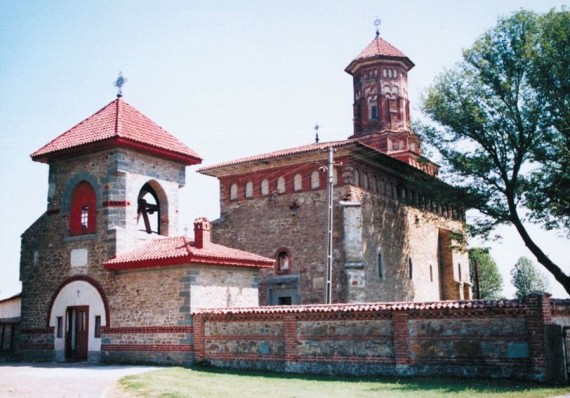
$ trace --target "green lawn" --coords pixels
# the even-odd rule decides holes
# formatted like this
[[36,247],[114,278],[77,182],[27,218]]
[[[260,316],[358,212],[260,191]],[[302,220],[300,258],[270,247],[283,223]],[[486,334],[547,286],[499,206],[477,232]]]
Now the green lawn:
[[388,398],[395,397],[428,398],[443,397],[480,398],[484,397],[515,398],[550,397],[570,393],[570,387],[553,387],[527,383],[499,380],[476,380],[445,378],[348,378],[267,373],[198,368],[189,369],[183,368],[166,368],[138,375],[124,377],[119,382],[120,389],[138,397],[159,397],[163,398],[188,397],[210,398],[243,397],[283,398],[304,397],[340,397],[345,398],[376,397]]

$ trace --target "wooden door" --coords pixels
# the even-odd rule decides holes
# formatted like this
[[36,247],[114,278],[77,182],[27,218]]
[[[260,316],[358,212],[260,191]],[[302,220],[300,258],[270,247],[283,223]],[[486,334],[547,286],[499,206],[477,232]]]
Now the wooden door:
[[67,360],[72,361],[76,361],[87,360],[88,348],[88,334],[89,326],[88,322],[89,318],[89,306],[73,306],[67,308],[66,315],[66,346],[65,355]]

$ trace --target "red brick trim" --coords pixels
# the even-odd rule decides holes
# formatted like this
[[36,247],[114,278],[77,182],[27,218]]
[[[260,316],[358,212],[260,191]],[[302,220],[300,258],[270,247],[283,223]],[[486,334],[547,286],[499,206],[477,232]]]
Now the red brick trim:
[[118,328],[104,327],[102,329],[103,334],[159,334],[182,333],[193,333],[193,326],[144,326],[142,327],[116,327]]
[[395,361],[396,365],[408,364],[410,362],[409,349],[409,343],[410,339],[408,327],[408,314],[397,312],[392,315],[393,338]]
[[394,364],[394,358],[389,356],[330,356],[308,355],[306,356],[300,355],[297,359],[298,362],[324,362],[347,363],[377,363]]
[[[480,337],[486,341],[503,341],[501,340],[512,342],[528,342],[526,335],[506,335],[481,335]],[[443,338],[440,336],[422,336],[414,335],[416,336],[411,336],[410,341],[421,341],[440,340]],[[446,341],[459,341],[472,340],[474,335],[462,336],[451,336],[447,335],[444,337]]]
[[206,341],[276,341],[280,342],[284,340],[282,335],[250,335],[246,336],[242,335],[221,335],[223,336],[217,335],[219,336],[207,336],[203,339]]
[[48,309],[46,323],[46,325],[49,329],[49,322],[55,300],[63,288],[70,283],[77,281],[83,281],[88,283],[92,285],[98,292],[103,302],[105,310],[106,316],[106,324],[108,328],[110,325],[110,310],[108,300],[105,293],[103,288],[98,281],[88,276],[84,275],[77,275],[65,279],[57,288],[52,296]]
[[45,334],[53,334],[54,330],[55,330],[54,327],[49,327],[45,328],[39,328],[21,329],[20,334],[34,335]]
[[204,328],[205,328],[203,317],[200,315],[196,315],[198,316],[193,316],[193,327],[194,325],[193,337],[196,359],[198,361],[205,359],[205,332]]
[[329,340],[340,341],[344,340],[349,341],[353,341],[356,337],[360,341],[374,341],[380,339],[388,339],[392,337],[392,333],[380,335],[381,334],[369,335],[370,334],[364,335],[322,335],[298,334],[299,339],[304,340],[324,341]]
[[101,351],[116,352],[134,351],[161,352],[193,352],[193,345],[180,345],[158,344],[103,344],[101,347]]
[[18,346],[20,350],[41,351],[53,351],[54,349],[54,344],[44,343],[23,343]]
[[527,320],[527,327],[529,350],[532,366],[536,372],[544,372],[546,368],[546,350],[544,342],[544,325],[551,322],[551,303],[549,295],[540,295],[532,294],[525,297],[524,302],[528,309]]
[[102,207],[126,207],[130,206],[130,202],[128,201],[103,201],[102,203]]
[[253,354],[241,353],[238,355],[230,353],[212,353],[208,355],[208,360],[226,360],[241,361],[245,360],[266,361],[271,361],[269,360],[278,361],[282,361],[286,359],[284,355],[269,355]]
[[295,314],[287,314],[283,316],[283,326],[285,357],[286,361],[295,361],[297,357],[297,320]]
[[552,316],[566,316],[570,315],[570,299],[551,299],[551,310]]

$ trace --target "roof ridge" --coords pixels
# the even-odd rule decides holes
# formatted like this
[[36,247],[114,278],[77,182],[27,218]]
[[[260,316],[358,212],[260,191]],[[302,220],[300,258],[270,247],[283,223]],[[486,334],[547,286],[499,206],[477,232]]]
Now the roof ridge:
[[122,127],[121,122],[121,106],[122,102],[121,97],[118,97],[116,101],[115,123],[115,129],[114,131],[115,135],[120,136],[120,132]]
[[198,169],[195,171],[199,172],[226,166],[240,164],[276,157],[292,155],[314,151],[328,148],[329,146],[337,147],[350,144],[359,140],[352,138],[347,139],[317,143],[316,143],[267,152],[227,161],[214,164],[210,166],[206,166]]
[[55,137],[46,144],[37,150],[33,152],[30,156],[33,158],[35,154],[40,152],[54,142],[71,133],[71,132],[92,119],[97,116],[107,108],[114,102],[118,100],[116,99],[107,104],[97,111],[91,115],[77,123],[70,128],[65,131],[61,134]]

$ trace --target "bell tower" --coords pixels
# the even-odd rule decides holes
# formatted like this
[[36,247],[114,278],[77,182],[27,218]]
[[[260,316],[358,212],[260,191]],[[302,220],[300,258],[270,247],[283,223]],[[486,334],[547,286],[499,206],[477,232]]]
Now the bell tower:
[[403,151],[419,155],[420,151],[419,137],[414,134],[411,128],[410,109],[408,94],[408,72],[414,67],[414,63],[401,51],[382,38],[377,29],[375,37],[345,69],[353,78],[353,89],[354,95],[353,112],[354,134],[349,138],[354,138],[374,147],[382,152],[393,155],[399,153],[396,157],[400,158]]
[[185,167],[201,163],[201,158],[184,144],[125,101],[120,92],[116,98],[100,110],[59,136],[31,155],[32,160],[50,164],[47,216],[60,224],[57,230],[62,242],[103,242],[109,248],[100,261],[132,249],[137,242],[164,236],[172,236],[178,233],[178,206],[179,190],[185,183]]

